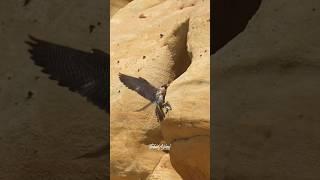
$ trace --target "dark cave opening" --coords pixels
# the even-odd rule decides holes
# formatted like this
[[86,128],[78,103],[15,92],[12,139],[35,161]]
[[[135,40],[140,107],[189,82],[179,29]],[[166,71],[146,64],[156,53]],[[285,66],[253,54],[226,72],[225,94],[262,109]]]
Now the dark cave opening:
[[249,21],[257,11],[259,9],[262,0],[247,0],[243,1],[237,0],[214,0],[213,4],[211,9],[213,17],[212,16],[213,22],[213,32],[211,35],[211,54],[214,54],[245,29]]

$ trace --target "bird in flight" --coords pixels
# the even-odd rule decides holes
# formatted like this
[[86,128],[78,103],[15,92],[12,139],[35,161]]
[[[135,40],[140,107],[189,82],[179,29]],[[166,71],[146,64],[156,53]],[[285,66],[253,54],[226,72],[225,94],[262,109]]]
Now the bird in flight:
[[[97,49],[93,49],[90,53],[59,45],[38,39],[32,36],[29,36],[30,40],[25,42],[31,46],[29,50],[31,57],[35,64],[42,67],[42,72],[49,74],[50,79],[58,81],[58,85],[66,87],[73,92],[77,92],[78,93],[92,103],[109,114],[110,113],[109,96],[109,88],[110,84],[109,79],[109,55]],[[79,157],[80,158],[86,158],[97,157],[105,155],[108,155],[109,143],[92,153],[88,153]]]
[[160,121],[164,120],[165,116],[166,113],[170,110],[172,110],[171,106],[168,101],[167,103],[165,100],[166,93],[168,85],[167,84],[163,85],[159,88],[157,88],[150,84],[148,81],[141,77],[138,78],[119,73],[119,78],[122,83],[128,88],[132,90],[137,92],[140,95],[151,102],[147,104],[147,105],[136,111],[140,111],[145,109],[152,104],[156,104],[155,112],[156,118],[157,116],[158,121]]

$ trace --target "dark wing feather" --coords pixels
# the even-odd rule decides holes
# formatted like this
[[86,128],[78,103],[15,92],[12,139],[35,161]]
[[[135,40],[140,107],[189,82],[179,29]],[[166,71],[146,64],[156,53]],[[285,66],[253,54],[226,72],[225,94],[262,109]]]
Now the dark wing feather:
[[148,81],[141,77],[137,78],[123,74],[119,73],[119,78],[122,83],[127,87],[130,89],[135,91],[140,95],[152,102],[156,101],[155,100],[155,95],[157,91],[157,88],[150,84]]
[[25,42],[31,46],[30,52],[32,60],[38,65],[42,67],[44,72],[50,75],[49,79],[57,80],[59,85],[67,87],[73,92],[77,92],[99,107],[109,112],[109,75],[107,72],[109,69],[109,56],[105,53],[96,49],[91,53],[89,53],[63,46],[58,45],[34,38],[35,37],[30,36],[31,41]]

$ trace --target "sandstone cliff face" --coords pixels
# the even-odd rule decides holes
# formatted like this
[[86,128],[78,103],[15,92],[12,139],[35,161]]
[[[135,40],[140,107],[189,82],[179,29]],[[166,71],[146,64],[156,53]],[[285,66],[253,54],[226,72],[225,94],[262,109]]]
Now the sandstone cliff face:
[[319,179],[318,151],[320,134],[318,128],[320,124],[319,117],[319,101],[315,98],[320,96],[319,86],[319,58],[320,38],[318,34],[320,30],[319,19],[320,2],[313,0],[308,1],[276,0],[264,0],[256,15],[252,18],[244,32],[230,42],[213,56],[214,62],[211,67],[214,77],[213,81],[214,107],[213,117],[214,121],[214,165],[215,169],[214,178],[219,179],[245,179],[276,180],[289,179],[293,180],[306,179]]
[[[209,1],[202,1],[188,0],[184,1],[160,0],[135,0],[116,13],[111,20],[111,39],[110,43],[111,67],[111,121],[110,125],[111,151],[111,179],[155,179],[159,178],[166,179],[192,179],[196,178],[209,179],[210,145],[209,141],[210,133],[210,105],[209,100],[210,96],[209,29],[210,18],[209,9]],[[173,109],[162,123],[158,123],[154,114],[154,105],[141,112],[134,112],[149,102],[133,91],[126,88],[119,80],[118,76],[119,72],[136,77],[143,77],[155,87],[159,87],[165,83],[172,82],[168,89],[167,99],[171,104]],[[172,144],[169,154],[161,151],[149,150],[148,145],[152,143],[164,143]]]
[[[89,52],[91,48],[103,50],[107,48],[106,34],[108,30],[105,25],[109,19],[104,15],[108,11],[105,0],[98,0],[90,1],[82,0],[72,1],[57,0],[53,1],[31,1],[27,6],[23,6],[24,1],[0,1],[0,51],[1,55],[0,68],[0,179],[11,180],[60,179],[79,180],[106,179],[106,173],[107,155],[96,158],[89,158],[75,159],[75,158],[92,151],[106,143],[107,114],[88,102],[78,94],[71,92],[66,88],[58,86],[56,81],[48,80],[48,75],[41,72],[41,68],[35,65],[30,58],[29,46],[23,42],[28,40],[28,34],[50,42]],[[101,27],[97,26],[93,32],[89,33],[89,26],[101,22]]]
[[110,3],[110,17],[112,17],[118,10],[122,8],[130,2],[133,0],[111,0]]

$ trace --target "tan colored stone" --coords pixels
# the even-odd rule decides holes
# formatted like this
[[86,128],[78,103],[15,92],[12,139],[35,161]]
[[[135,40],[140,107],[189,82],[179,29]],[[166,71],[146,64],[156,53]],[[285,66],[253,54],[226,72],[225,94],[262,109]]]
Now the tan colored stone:
[[173,142],[172,143],[172,148],[170,152],[171,162],[177,171],[182,176],[184,180],[210,180],[210,136],[203,136],[199,135],[201,136],[196,136],[184,139],[179,139]]
[[167,154],[163,155],[163,156],[158,164],[150,176],[148,176],[147,180],[182,180],[181,176],[174,170],[170,161],[170,156]]
[[110,17],[112,17],[115,13],[126,5],[133,0],[111,0],[110,3]]
[[319,145],[318,140],[320,136],[319,129],[320,123],[319,119],[320,115],[319,110],[320,103],[318,99],[320,95],[319,86],[319,56],[320,38],[318,34],[320,30],[319,20],[320,16],[319,10],[320,2],[315,0],[308,1],[286,0],[265,0],[244,31],[215,54],[212,69],[214,80],[213,93],[216,97],[213,106],[217,107],[214,111],[215,140],[214,163],[215,171],[214,178],[219,179],[240,179],[279,180],[287,179],[294,180],[319,178]]
[[[209,136],[209,100],[210,96],[209,75],[209,1],[188,0],[184,1],[158,0],[135,0],[117,12],[111,19],[111,45],[110,49],[111,61],[111,128],[111,173],[113,178],[140,178],[144,179],[153,172],[165,154],[161,151],[150,150],[147,145],[153,143],[168,142],[174,139],[178,142],[180,138],[186,138],[200,135]],[[156,120],[154,113],[154,105],[141,112],[134,112],[149,102],[133,91],[126,88],[119,80],[118,76],[119,72],[125,74],[136,77],[143,77],[156,87],[174,81],[168,90],[168,100],[172,103],[173,109],[161,126]],[[199,176],[205,174],[207,168],[199,166],[205,172],[201,171]],[[190,158],[190,163],[196,159],[197,154]],[[183,120],[183,132],[178,123]],[[200,147],[208,147],[204,140]],[[176,163],[179,169],[185,164]],[[177,153],[181,146],[174,146]],[[210,154],[203,154],[204,157],[210,158]],[[176,154],[178,159],[185,155]],[[195,142],[191,141],[187,146],[191,146]],[[172,128],[165,124],[174,124]],[[185,171],[179,171],[182,177]],[[204,162],[203,166],[208,166]]]
[[[29,40],[28,35],[56,44],[65,46],[90,53],[91,48],[99,49],[103,51],[107,48],[106,34],[108,30],[104,25],[108,20],[105,15],[108,10],[106,5],[107,1],[101,0],[89,1],[85,0],[69,1],[31,1],[27,6],[23,6],[24,1],[0,1],[0,49],[1,53],[0,72],[0,179],[9,180],[70,179],[80,180],[107,179],[106,174],[108,161],[107,156],[102,154],[98,157],[92,158],[76,158],[105,146],[107,141],[106,132],[106,127],[109,120],[107,114],[95,106],[77,93],[71,92],[67,88],[59,86],[57,82],[48,78],[48,74],[43,73],[40,67],[35,65],[31,59],[28,51],[31,47],[24,42]],[[102,25],[89,35],[89,25],[99,21]],[[27,98],[29,90],[34,94],[31,98]]]
[[209,28],[210,22],[210,15],[209,6],[203,6],[196,11],[191,15],[188,36],[188,51],[190,54],[192,62],[187,71],[172,83],[168,90],[167,98],[174,110],[170,112],[165,122],[162,123],[161,128],[163,136],[168,143],[172,143],[172,148],[170,152],[171,160],[174,167],[184,179],[210,179],[210,56]]

